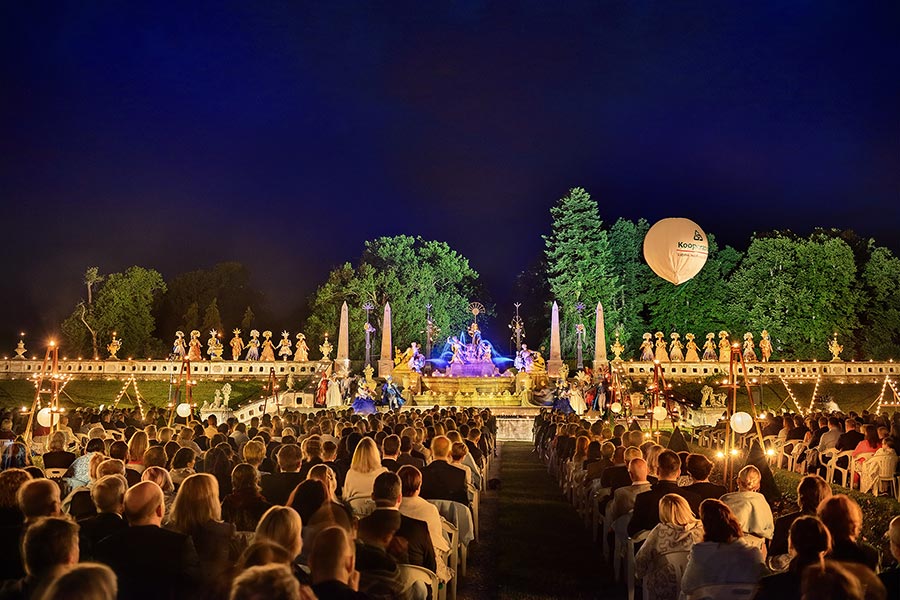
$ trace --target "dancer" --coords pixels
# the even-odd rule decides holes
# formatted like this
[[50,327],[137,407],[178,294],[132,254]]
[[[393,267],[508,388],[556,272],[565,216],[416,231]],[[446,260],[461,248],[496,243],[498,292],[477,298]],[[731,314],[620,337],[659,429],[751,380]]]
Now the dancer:
[[250,333],[250,339],[247,346],[247,351],[245,360],[250,361],[259,361],[259,331],[254,329]]

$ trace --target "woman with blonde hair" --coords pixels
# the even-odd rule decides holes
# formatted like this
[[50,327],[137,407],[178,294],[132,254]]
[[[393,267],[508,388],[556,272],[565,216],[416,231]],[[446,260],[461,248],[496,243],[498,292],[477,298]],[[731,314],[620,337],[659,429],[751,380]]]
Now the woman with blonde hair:
[[172,507],[171,515],[167,527],[191,537],[200,560],[201,572],[210,588],[218,590],[222,584],[224,573],[237,557],[230,556],[231,542],[235,535],[235,525],[222,522],[218,483],[214,476],[203,473],[188,476],[181,484]]
[[169,515],[175,499],[175,487],[168,471],[162,467],[153,466],[145,469],[141,476],[141,481],[151,481],[157,484],[163,490],[165,509],[165,514]]
[[349,503],[355,512],[361,510],[371,498],[375,477],[388,470],[381,465],[381,458],[375,441],[369,437],[363,437],[354,451],[350,467],[346,476],[343,488],[343,499]]
[[692,546],[703,539],[703,527],[691,510],[686,500],[677,494],[667,494],[659,500],[659,509],[660,523],[653,528],[635,557],[636,577],[645,579],[644,584],[648,587],[650,600],[677,600],[680,592],[680,571],[672,564],[680,561],[674,556],[681,555],[680,564],[685,565]]
[[42,600],[116,600],[118,592],[117,578],[115,574],[108,566],[99,563],[85,562],[73,566],[52,581],[42,596]]
[[265,512],[256,528],[254,542],[270,541],[284,547],[289,553],[294,558],[300,555],[303,546],[302,539],[302,533],[303,523],[298,513],[293,508],[275,505]]
[[60,431],[56,431],[49,436],[48,445],[49,451],[43,454],[43,463],[45,469],[52,468],[68,469],[73,464],[77,457],[74,453],[65,450],[66,440],[66,436],[64,432]]

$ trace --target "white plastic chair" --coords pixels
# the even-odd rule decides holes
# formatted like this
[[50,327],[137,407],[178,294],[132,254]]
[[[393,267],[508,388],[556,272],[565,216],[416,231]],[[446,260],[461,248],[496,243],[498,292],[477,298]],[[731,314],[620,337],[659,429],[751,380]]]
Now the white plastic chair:
[[442,531],[449,544],[450,548],[448,552],[448,567],[453,576],[447,584],[448,590],[448,596],[450,600],[456,600],[457,580],[460,575],[458,570],[459,560],[459,533],[457,528],[451,523],[442,517]]
[[68,469],[64,468],[45,468],[44,471],[46,478],[51,479],[60,479],[65,476]]
[[[690,555],[690,550],[680,550],[663,553],[661,557],[667,565],[673,567],[675,578],[680,591],[680,583]],[[649,576],[644,576],[642,582],[643,596],[644,600],[650,600],[650,586],[648,580]]]
[[[440,587],[438,578],[436,574],[430,570],[420,566],[407,564],[400,564],[399,569],[404,582],[404,591],[407,592],[417,583],[421,583],[426,587],[430,587],[432,593],[432,597],[436,600],[440,597]],[[427,598],[427,591],[425,596]]]
[[[827,475],[826,480],[829,484],[833,482],[835,473],[838,472],[842,474],[842,484],[844,487],[848,487],[847,483],[853,459],[852,452],[848,450],[834,454],[833,456],[827,465]],[[848,465],[845,467],[841,467],[837,465],[838,460],[846,456],[848,460]]]
[[644,541],[649,536],[650,530],[645,530],[639,532],[633,536],[627,538],[625,542],[624,555],[626,563],[626,574],[627,600],[634,600],[635,576],[635,557],[637,550],[637,545]]

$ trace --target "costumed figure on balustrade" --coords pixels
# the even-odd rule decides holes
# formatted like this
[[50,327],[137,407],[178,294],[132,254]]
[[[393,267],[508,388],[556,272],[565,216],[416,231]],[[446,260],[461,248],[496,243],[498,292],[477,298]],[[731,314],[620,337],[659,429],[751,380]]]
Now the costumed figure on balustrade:
[[309,359],[309,348],[305,340],[305,335],[299,332],[296,336],[297,341],[293,360],[296,362],[307,362]]
[[654,346],[652,340],[652,336],[649,332],[642,334],[643,341],[639,348],[641,352],[640,357],[640,361],[652,362],[654,359]]
[[704,343],[702,361],[711,361],[713,362],[717,360],[715,337],[714,333],[711,332],[706,335],[706,342]]
[[341,383],[336,374],[332,374],[328,380],[326,396],[326,408],[338,408],[343,406],[343,397],[341,389]]
[[245,347],[245,343],[241,337],[241,329],[233,329],[233,337],[230,341],[230,345],[232,353],[232,359],[235,361],[239,360],[241,354]]
[[187,359],[191,361],[202,361],[202,345],[199,338],[200,334],[199,330],[192,330],[190,334],[191,338],[189,343]]
[[218,337],[218,331],[214,329],[209,332],[210,336],[207,343],[207,353],[212,361],[217,361],[222,360],[223,346]]
[[375,403],[373,399],[371,390],[365,385],[364,381],[361,381],[357,388],[357,394],[351,406],[352,409],[355,414],[366,415],[375,414],[377,411]]
[[245,358],[248,361],[259,361],[259,334],[258,330],[254,329],[250,333],[250,339],[247,345],[247,352]]
[[327,373],[323,371],[319,382],[314,400],[314,408],[322,408],[326,407],[327,402],[328,378]]
[[404,401],[401,395],[401,391],[393,380],[392,376],[388,375],[385,382],[382,387],[382,400],[381,405],[387,405],[392,410],[399,409],[404,405]]
[[282,338],[278,346],[279,349],[278,354],[286,362],[293,353],[291,349],[292,343],[289,338],[289,332],[285,330],[282,333]]
[[656,339],[655,348],[655,353],[654,360],[661,362],[671,362],[667,351],[667,345],[664,338],[664,334],[658,331],[655,335]]
[[743,358],[745,362],[756,362],[758,359],[755,350],[755,346],[752,333],[747,331],[744,335],[743,350]]
[[268,361],[273,362],[275,361],[274,345],[271,340],[272,336],[272,332],[268,330],[263,332],[263,340],[260,357],[260,360],[264,362]]
[[761,339],[759,345],[760,350],[762,357],[762,362],[768,362],[772,354],[773,348],[771,340],[769,334],[767,330],[763,330],[761,333]]
[[729,337],[729,333],[726,331],[720,331],[719,336],[719,362],[730,362],[731,356],[731,343]]
[[514,367],[519,371],[523,371],[527,373],[531,372],[533,368],[533,359],[532,352],[528,349],[527,345],[523,343],[521,346],[521,350],[516,354],[514,361]]
[[184,358],[185,354],[185,348],[184,333],[181,331],[176,331],[176,337],[174,343],[173,342],[172,356],[174,360],[180,360]]
[[686,349],[685,362],[699,362],[700,358],[698,354],[699,349],[695,341],[695,337],[693,333],[688,333],[684,336],[687,341],[685,347]]
[[670,350],[669,355],[672,362],[684,362],[683,346],[680,340],[680,336],[676,331],[670,334],[672,341],[669,346]]

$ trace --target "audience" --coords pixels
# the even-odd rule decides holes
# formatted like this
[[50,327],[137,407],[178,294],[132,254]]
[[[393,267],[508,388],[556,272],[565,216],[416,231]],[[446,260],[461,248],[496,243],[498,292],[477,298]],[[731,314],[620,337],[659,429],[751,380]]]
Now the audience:
[[251,465],[244,462],[235,466],[231,473],[232,483],[232,492],[225,497],[222,502],[222,519],[235,525],[237,531],[254,531],[263,515],[272,505],[262,496],[259,485],[260,477],[259,472]]
[[844,494],[837,494],[823,500],[817,511],[818,516],[829,530],[832,538],[832,549],[828,556],[831,560],[863,564],[877,574],[879,563],[879,556],[876,549],[863,541],[858,539],[862,528],[862,511],[857,503]]
[[650,593],[644,595],[647,600],[678,600],[681,582],[679,577],[680,573],[667,558],[674,553],[688,553],[695,543],[703,541],[704,532],[701,523],[694,515],[685,499],[675,494],[667,494],[659,500],[659,513],[660,523],[652,529],[635,557],[635,573],[638,578],[642,578]]
[[739,471],[737,479],[738,491],[726,494],[721,497],[721,501],[729,506],[732,513],[739,522],[746,537],[744,541],[760,549],[765,557],[766,549],[766,541],[772,538],[774,531],[774,521],[771,508],[763,495],[759,491],[761,480],[761,473],[754,465],[747,465]]
[[300,447],[295,444],[285,444],[280,447],[277,453],[277,459],[279,472],[264,474],[260,480],[261,492],[264,498],[270,503],[285,506],[292,491],[304,480],[304,476],[299,472],[302,458]]
[[816,516],[818,507],[822,501],[832,495],[831,488],[822,477],[815,475],[809,475],[802,478],[797,487],[797,495],[799,507],[798,511],[786,514],[775,520],[774,531],[768,552],[769,556],[774,558],[788,553],[788,533],[794,521],[804,516]]
[[815,516],[801,515],[792,521],[789,531],[789,545],[790,561],[785,572],[773,574],[762,578],[756,600],[793,600],[801,598],[801,586],[803,571],[811,565],[823,566],[825,556],[831,549],[831,536],[824,524]]
[[350,467],[345,478],[343,488],[343,498],[348,502],[355,512],[363,511],[368,501],[370,501],[375,478],[388,469],[381,465],[381,458],[375,441],[371,438],[365,437],[359,443],[355,449]]
[[360,574],[355,567],[354,545],[342,527],[330,527],[321,531],[315,539],[309,560],[313,591],[319,600],[367,600],[369,596],[358,591]]
[[643,530],[650,530],[659,523],[659,502],[662,497],[670,493],[682,496],[688,503],[693,513],[696,514],[701,501],[699,495],[684,488],[679,487],[676,482],[681,470],[681,463],[677,454],[669,450],[665,450],[659,454],[657,461],[658,467],[658,481],[647,491],[641,493],[636,496],[632,517],[628,525],[627,531],[630,537]]
[[80,557],[78,538],[79,526],[71,520],[60,517],[39,517],[30,523],[24,534],[22,545],[22,555],[26,575],[21,579],[7,581],[0,590],[0,599],[4,600],[40,598],[53,579],[78,562]]
[[438,435],[431,442],[432,461],[421,470],[422,483],[420,492],[421,498],[448,500],[465,504],[469,504],[468,489],[465,472],[449,463],[452,446],[450,440],[446,436]]
[[107,475],[98,480],[91,490],[91,497],[97,509],[97,515],[80,521],[80,552],[82,557],[93,557],[93,552],[98,543],[110,536],[128,528],[128,524],[122,515],[124,508],[124,499],[127,487],[127,481],[120,475]]
[[42,597],[42,600],[116,600],[118,596],[118,587],[116,575],[108,566],[99,563],[83,562],[73,566],[53,580]]

